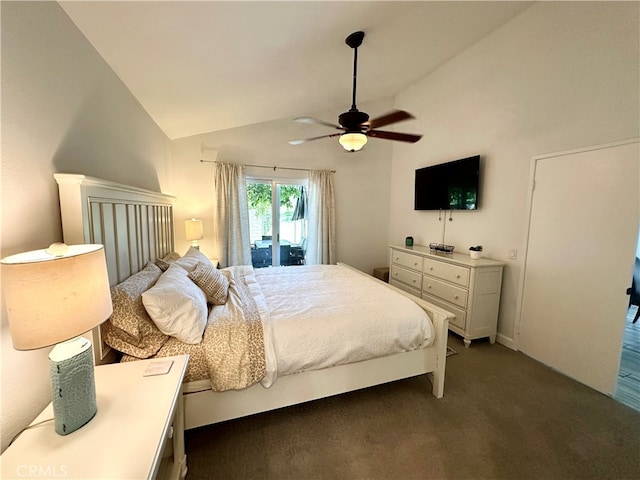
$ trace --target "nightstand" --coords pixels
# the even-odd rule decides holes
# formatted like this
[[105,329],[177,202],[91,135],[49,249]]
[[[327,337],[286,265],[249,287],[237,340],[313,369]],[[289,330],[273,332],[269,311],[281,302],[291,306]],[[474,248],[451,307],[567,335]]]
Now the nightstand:
[[[95,371],[97,414],[89,423],[69,435],[61,436],[55,433],[53,417],[51,404],[32,422],[34,426],[24,431],[0,457],[2,478],[144,479],[165,478],[184,478],[187,469],[184,448],[184,412],[182,394],[182,384],[189,356],[178,356],[98,366]],[[163,360],[174,360],[169,373],[155,376],[142,376],[150,365]]]

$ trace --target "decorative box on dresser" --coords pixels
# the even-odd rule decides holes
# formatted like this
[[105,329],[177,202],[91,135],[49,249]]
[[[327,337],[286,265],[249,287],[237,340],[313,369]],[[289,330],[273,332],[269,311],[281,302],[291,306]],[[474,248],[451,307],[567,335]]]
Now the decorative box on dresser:
[[477,260],[471,259],[469,255],[454,253],[437,253],[428,247],[415,245],[411,247],[391,245],[390,250],[390,283],[395,286],[436,305],[454,314],[455,318],[449,321],[449,330],[463,337],[465,346],[468,347],[473,339],[488,337],[493,344],[496,338],[503,269],[504,264],[498,261],[482,258]]

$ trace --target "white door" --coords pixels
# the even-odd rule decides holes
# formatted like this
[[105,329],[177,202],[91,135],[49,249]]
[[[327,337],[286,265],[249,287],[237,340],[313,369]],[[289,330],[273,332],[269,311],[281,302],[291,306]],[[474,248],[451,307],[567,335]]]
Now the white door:
[[638,143],[634,142],[542,157],[534,159],[535,181],[532,197],[528,244],[523,287],[518,348],[524,353],[605,394],[612,395],[616,385],[628,297],[625,290],[630,286],[631,273],[636,247],[640,207],[640,155]]

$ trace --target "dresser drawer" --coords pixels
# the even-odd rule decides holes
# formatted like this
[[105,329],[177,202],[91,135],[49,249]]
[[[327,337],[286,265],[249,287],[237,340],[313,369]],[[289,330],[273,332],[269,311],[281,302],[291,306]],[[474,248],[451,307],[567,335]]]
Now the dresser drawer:
[[399,281],[397,281],[393,279],[390,280],[390,285],[391,285],[402,290],[411,294],[419,298],[423,297],[422,296],[422,293],[420,289],[417,289],[410,286]]
[[431,276],[439,278],[465,287],[469,285],[470,270],[464,267],[458,266],[427,258],[424,258],[423,272]]
[[449,321],[450,325],[452,325],[464,330],[466,326],[466,318],[467,314],[465,310],[461,309],[441,300],[437,297],[432,296],[427,294],[423,292],[421,297],[428,302],[432,303],[437,306],[454,314],[455,318]]
[[440,298],[446,301],[463,308],[466,308],[468,294],[467,290],[455,286],[424,274],[423,285],[423,292]]
[[423,257],[416,255],[404,252],[393,250],[392,253],[392,263],[412,269],[422,271],[423,267]]
[[390,278],[395,281],[400,282],[420,291],[422,283],[422,274],[394,265],[392,265],[390,274]]

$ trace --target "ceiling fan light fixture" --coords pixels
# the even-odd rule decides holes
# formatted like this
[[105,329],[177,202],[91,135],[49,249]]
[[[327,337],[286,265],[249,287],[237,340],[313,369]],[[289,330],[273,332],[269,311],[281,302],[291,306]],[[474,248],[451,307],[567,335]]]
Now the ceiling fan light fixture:
[[367,136],[360,132],[346,132],[339,136],[339,142],[343,147],[346,151],[355,152],[361,150],[367,142]]

